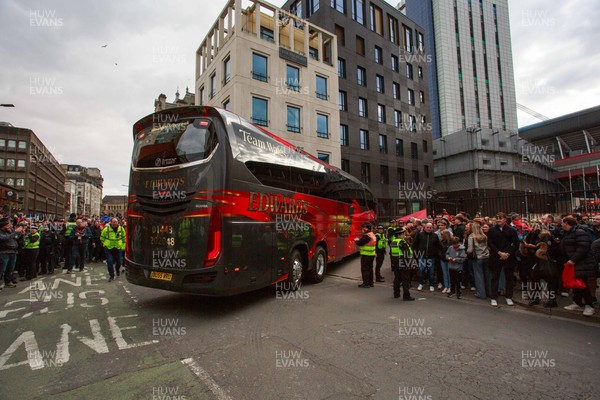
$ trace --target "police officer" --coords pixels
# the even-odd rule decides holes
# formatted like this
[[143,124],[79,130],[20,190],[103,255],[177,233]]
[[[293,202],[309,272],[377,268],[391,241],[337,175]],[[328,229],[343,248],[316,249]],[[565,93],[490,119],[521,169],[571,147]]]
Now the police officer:
[[398,226],[397,225],[397,221],[396,219],[392,219],[390,222],[390,226],[387,229],[387,235],[388,241],[391,241],[395,234],[395,232]]
[[38,226],[32,225],[29,229],[29,233],[24,238],[23,255],[23,259],[25,270],[25,276],[26,280],[30,280],[37,277],[37,263],[36,263],[39,252],[40,239],[40,235],[38,231]]
[[402,228],[398,228],[390,242],[390,251],[391,267],[394,273],[394,280],[393,284],[394,298],[400,297],[400,283],[402,283],[403,291],[403,301],[414,301],[415,299],[411,297],[409,292],[410,282],[410,260],[412,257],[412,250],[402,236],[404,229]]
[[363,226],[363,234],[361,238],[355,238],[355,244],[360,247],[361,263],[361,272],[363,283],[358,286],[361,288],[366,288],[373,287],[373,263],[376,253],[376,245],[377,239],[375,235],[372,231],[372,227],[369,223]]
[[72,231],[76,225],[76,213],[71,213],[68,220],[64,225],[62,229],[61,233],[64,239],[63,243],[64,257],[65,260],[63,269],[67,269],[69,272],[72,268],[72,262],[71,258],[72,248],[72,241],[70,237]]
[[381,275],[381,267],[385,258],[386,250],[387,245],[388,241],[384,232],[384,225],[378,225],[375,235],[377,239],[376,248],[376,261],[375,276],[377,282],[385,282],[384,278]]

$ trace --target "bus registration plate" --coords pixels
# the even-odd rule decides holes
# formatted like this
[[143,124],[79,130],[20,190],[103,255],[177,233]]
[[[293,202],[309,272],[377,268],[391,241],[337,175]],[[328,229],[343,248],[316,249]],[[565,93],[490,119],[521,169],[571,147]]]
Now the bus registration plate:
[[168,281],[171,281],[172,279],[172,274],[170,273],[166,273],[162,272],[152,271],[150,277],[153,279]]

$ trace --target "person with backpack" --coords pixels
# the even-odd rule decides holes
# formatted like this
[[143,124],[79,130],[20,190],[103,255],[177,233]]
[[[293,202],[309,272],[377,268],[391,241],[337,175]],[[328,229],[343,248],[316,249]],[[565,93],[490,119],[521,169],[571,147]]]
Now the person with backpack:
[[391,268],[394,273],[393,290],[394,298],[400,298],[400,286],[402,283],[403,295],[403,301],[412,301],[416,300],[410,295],[410,271],[412,256],[412,249],[403,237],[404,229],[402,228],[397,228],[390,242],[390,252]]

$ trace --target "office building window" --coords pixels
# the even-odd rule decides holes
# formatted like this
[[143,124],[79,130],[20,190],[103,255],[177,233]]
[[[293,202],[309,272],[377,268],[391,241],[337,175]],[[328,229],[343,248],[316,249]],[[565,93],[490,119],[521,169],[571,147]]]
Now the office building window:
[[393,55],[391,57],[391,67],[394,72],[399,72],[399,60],[397,56]]
[[340,125],[340,145],[343,146],[347,146],[349,145],[348,128],[348,127],[349,126],[341,124],[343,125]]
[[398,184],[402,184],[405,183],[405,169],[403,168],[398,168],[397,171],[397,182]]
[[231,67],[231,61],[229,56],[224,60],[223,65],[223,85],[225,85],[230,81]]
[[268,100],[256,97],[252,97],[252,122],[257,125],[264,126],[268,126]]
[[323,114],[317,113],[317,136],[321,138],[328,138],[329,136],[328,123],[328,116]]
[[382,134],[379,134],[379,152],[383,154],[387,154],[388,153],[387,140],[387,136]]
[[323,100],[327,100],[328,98],[327,83],[327,78],[317,75],[316,78],[316,97]]
[[411,159],[413,159],[417,160],[418,158],[418,147],[417,143],[413,142],[411,142]]
[[399,100],[400,100],[400,86],[398,83],[394,82],[393,83],[393,98]]
[[360,149],[365,150],[369,150],[370,146],[369,145],[369,134],[367,130],[360,129],[359,134],[359,139]]
[[424,165],[424,170],[425,178],[429,178],[430,176],[429,170],[429,166],[428,165]]
[[375,32],[380,35],[383,35],[383,14],[381,9],[373,4],[370,4],[370,24],[371,30]]
[[216,94],[217,87],[216,86],[216,73],[213,73],[210,77],[210,92],[209,97],[212,99]]
[[18,144],[18,148],[21,149],[26,149],[27,147],[27,142],[25,141],[19,141]]
[[16,141],[14,140],[8,140],[8,148],[11,149],[15,149],[16,147]]
[[407,27],[403,23],[402,27],[403,33],[403,42],[404,50],[411,52],[412,50],[412,45],[413,41],[412,34],[412,29]]
[[339,12],[344,14],[346,13],[345,4],[346,0],[330,0],[330,6],[335,9]]
[[343,91],[339,91],[339,110],[342,111],[347,111],[347,96],[346,92]]
[[357,35],[356,38],[356,52],[361,55],[364,56],[365,54],[365,43],[364,38],[361,37]]
[[379,93],[383,93],[385,92],[384,87],[385,87],[384,80],[383,76],[379,75],[376,75],[376,91]]
[[15,182],[14,183],[14,178],[6,178],[6,179],[5,183],[10,186],[14,186]]
[[422,67],[418,66],[418,78],[421,79],[423,78],[423,71]]
[[0,158],[0,167],[4,167],[5,163],[5,159],[4,158]]
[[424,37],[422,33],[418,32],[417,33],[417,45],[419,53],[424,51]]
[[343,47],[345,46],[345,32],[344,28],[336,24],[335,27],[335,32],[337,39],[338,46]]
[[21,187],[25,186],[25,179],[21,178],[17,179],[16,180],[16,185],[17,187]]
[[223,102],[223,108],[226,110],[230,111],[231,109],[230,99],[229,98],[227,99]]
[[204,105],[205,103],[205,91],[204,87],[201,87],[200,89],[200,93],[199,97],[200,105]]
[[415,170],[413,170],[412,173],[412,179],[413,183],[419,183],[420,181],[419,175],[419,171]]
[[349,173],[350,171],[350,165],[349,160],[345,159],[341,159],[341,169],[346,172]]
[[300,18],[303,18],[302,6],[303,0],[298,0],[291,5],[290,9],[290,13]]
[[21,159],[20,159],[18,160],[17,161],[17,167],[20,168],[25,168],[25,160]]
[[6,140],[4,139],[0,139],[0,148],[2,148],[6,146]]
[[359,97],[358,102],[358,113],[360,117],[364,117],[366,118],[368,116],[367,101],[366,99],[362,98]]
[[287,88],[288,88],[295,91],[300,91],[300,87],[299,74],[300,73],[299,68],[290,65],[286,65],[286,84]]
[[269,42],[274,43],[274,34],[273,30],[267,28],[263,26],[261,26],[260,29],[260,35],[261,39]]
[[361,86],[366,86],[366,72],[365,68],[358,66],[357,67],[357,84]]
[[404,140],[396,138],[395,142],[396,144],[396,155],[399,156],[404,156],[404,152],[403,141]]
[[380,165],[380,183],[383,184],[389,184],[389,170],[388,166],[382,165]]
[[414,132],[418,131],[417,130],[416,117],[413,115],[409,115],[409,131]]
[[398,23],[397,19],[389,15],[388,16],[389,36],[389,40],[393,43],[397,43],[399,42],[398,33]]
[[253,79],[265,82],[267,82],[268,78],[267,59],[267,57],[261,55],[253,52],[252,57],[252,75]]
[[323,161],[327,163],[329,163],[330,159],[330,154],[326,153],[324,153],[318,152],[318,158]]
[[300,108],[287,105],[287,130],[291,132],[300,133],[301,129],[300,119],[301,113]]
[[361,180],[365,183],[367,184],[370,183],[370,164],[368,163],[361,162]]
[[413,105],[415,105],[414,92],[412,89],[408,89],[407,91],[408,95],[408,104]]
[[413,68],[412,64],[408,63],[406,65],[406,76],[407,78],[412,80],[413,78]]
[[6,164],[8,168],[15,168],[16,163],[15,159],[7,159]]
[[338,58],[338,74],[339,78],[341,78],[345,79],[346,77],[346,63],[344,59],[340,58]]
[[401,111],[397,110],[394,110],[394,126],[399,129],[402,123],[402,115]]
[[425,140],[423,140],[422,143],[423,148],[423,152],[426,153],[428,152],[428,142]]
[[307,5],[307,18],[318,11],[319,7],[319,0],[308,0]]
[[383,123],[387,122],[386,121],[386,117],[385,106],[381,104],[378,104],[377,107],[377,114],[378,122]]
[[359,24],[364,25],[365,23],[364,17],[365,13],[365,1],[363,0],[350,0],[352,4],[352,19],[359,23]]
[[379,64],[383,64],[383,52],[382,48],[378,47],[379,46],[374,46],[374,61]]
[[420,103],[424,103],[425,101],[425,96],[423,91],[419,91]]

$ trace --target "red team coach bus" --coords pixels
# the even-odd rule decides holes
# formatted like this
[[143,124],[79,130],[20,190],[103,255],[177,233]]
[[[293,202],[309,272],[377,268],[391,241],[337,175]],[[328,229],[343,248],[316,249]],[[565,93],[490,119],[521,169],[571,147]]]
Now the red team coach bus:
[[348,174],[304,152],[278,137],[225,110],[210,107],[192,106],[161,111],[143,118],[134,125],[134,142],[129,187],[126,252],[124,262],[129,283],[155,288],[206,295],[224,296],[255,290],[280,282],[293,289],[299,287],[301,279],[320,283],[324,278],[328,264],[358,251],[353,239],[360,234],[362,224],[375,221],[373,196],[367,186]]

